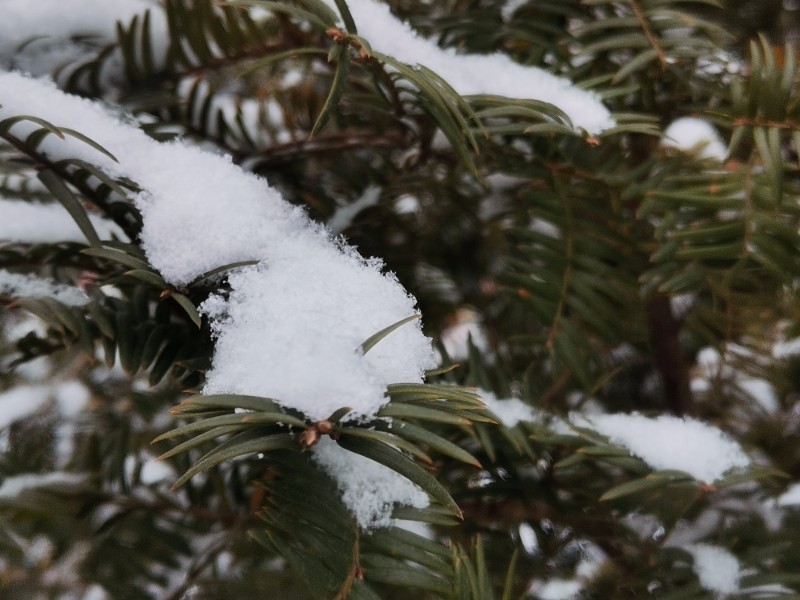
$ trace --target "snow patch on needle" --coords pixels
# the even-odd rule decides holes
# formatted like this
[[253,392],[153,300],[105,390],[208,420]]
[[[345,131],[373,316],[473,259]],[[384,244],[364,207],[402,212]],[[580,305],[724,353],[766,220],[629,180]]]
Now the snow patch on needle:
[[666,129],[661,143],[663,147],[676,149],[681,151],[696,154],[697,158],[723,161],[727,157],[728,149],[714,126],[706,120],[692,117],[683,117],[672,122]]
[[652,418],[636,413],[628,414],[612,414],[585,416],[576,415],[571,418],[575,425],[587,424],[616,444],[624,446],[633,454],[640,457],[652,467],[659,470],[678,470],[687,472],[698,480],[711,483],[722,478],[725,473],[733,469],[748,467],[750,460],[739,445],[719,429],[694,419],[664,415]]

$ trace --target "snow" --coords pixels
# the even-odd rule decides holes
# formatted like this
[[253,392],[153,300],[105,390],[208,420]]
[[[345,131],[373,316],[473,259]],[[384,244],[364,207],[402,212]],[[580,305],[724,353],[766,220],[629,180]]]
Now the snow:
[[786,490],[777,500],[778,505],[782,507],[800,507],[800,483],[795,483]]
[[90,398],[90,392],[84,384],[76,380],[71,380],[62,383],[55,387],[54,392],[55,399],[60,413],[65,419],[74,419],[85,409],[89,402]]
[[683,117],[672,122],[665,130],[662,145],[667,148],[673,148],[695,154],[698,158],[722,161],[727,157],[728,150],[715,128],[707,120],[690,117]]
[[391,525],[400,529],[402,529],[429,540],[436,540],[436,534],[433,528],[427,523],[416,521],[401,519],[391,519]]
[[[86,239],[75,222],[60,204],[45,204],[14,200],[0,200],[0,241],[31,243],[73,242],[86,243]],[[90,214],[89,219],[101,239],[109,239],[113,236],[119,239],[127,239],[122,230],[111,221]]]
[[[344,253],[332,247],[287,244],[287,249],[296,256],[276,256],[263,267],[247,269],[230,277],[229,281],[237,294],[226,303],[215,297],[201,307],[213,320],[217,339],[213,370],[208,373],[205,391],[209,393],[234,393],[264,395],[303,410],[313,420],[322,420],[344,405],[356,409],[356,416],[374,413],[387,401],[383,394],[389,382],[422,381],[418,358],[430,352],[429,342],[413,324],[405,325],[392,333],[363,356],[355,350],[370,335],[416,312],[413,301],[393,278],[381,275],[377,268],[371,268],[352,252]],[[258,351],[241,352],[242,347]]]
[[482,400],[491,413],[498,418],[505,427],[513,427],[522,421],[532,421],[536,418],[532,407],[518,398],[502,399],[498,399],[494,393],[483,390],[477,390]]
[[337,234],[342,232],[350,226],[357,215],[362,211],[372,206],[377,205],[380,198],[381,188],[377,186],[368,186],[358,199],[344,206],[339,207],[333,215],[327,221],[326,226],[332,233]]
[[488,353],[490,348],[480,317],[477,312],[469,308],[463,307],[456,311],[453,320],[453,324],[444,329],[441,334],[441,341],[451,361],[463,361],[469,357],[469,343],[470,339],[477,350],[486,355],[485,359],[492,360]]
[[29,385],[21,385],[0,393],[0,431],[15,422],[28,417],[38,411],[50,398],[50,388],[45,386]]
[[531,587],[531,591],[534,595],[534,597],[540,600],[570,600],[577,598],[583,587],[581,581],[565,579],[552,579],[545,582],[537,582],[537,584]]
[[753,378],[742,378],[737,381],[737,386],[751,397],[766,411],[770,413],[776,413],[780,408],[780,406],[776,392],[771,383],[763,379]]
[[[387,401],[383,392],[391,382],[421,382],[424,370],[435,366],[432,349],[418,322],[408,324],[394,332],[363,357],[355,349],[373,333],[415,313],[415,302],[391,274],[383,274],[380,261],[365,261],[355,251],[332,239],[325,229],[311,222],[303,211],[288,204],[262,179],[245,172],[225,158],[177,143],[161,144],[106,112],[100,105],[59,92],[52,84],[11,73],[0,74],[0,115],[34,114],[61,126],[69,126],[89,136],[120,159],[118,164],[79,141],[49,136],[40,149],[56,158],[72,156],[93,162],[113,175],[130,177],[145,189],[135,200],[143,215],[142,243],[149,261],[171,284],[184,285],[206,271],[239,261],[260,260],[260,265],[232,273],[230,297],[213,296],[201,307],[211,320],[217,342],[212,369],[208,372],[207,393],[241,393],[268,396],[319,421],[344,405],[354,409],[354,418],[372,415]],[[23,122],[12,129],[15,134],[31,127]]]
[[79,486],[85,483],[87,479],[87,474],[56,471],[43,474],[26,474],[9,477],[3,480],[0,486],[0,498],[13,498],[25,491],[32,489],[71,486]]
[[127,480],[132,480],[138,468],[138,482],[144,485],[152,485],[164,482],[173,482],[177,479],[178,475],[174,469],[166,462],[157,460],[157,458],[148,454],[144,453],[140,456],[129,455],[125,458],[124,467]]
[[777,342],[772,349],[772,354],[774,358],[788,358],[800,355],[800,338],[794,338],[789,340]]
[[516,10],[525,5],[527,0],[506,0],[500,10],[503,21],[507,23],[513,20],[513,17]]
[[97,584],[90,584],[87,588],[81,600],[107,600],[109,597],[107,593],[101,585]]
[[353,514],[360,527],[365,530],[392,525],[391,514],[395,503],[424,509],[430,503],[427,494],[415,484],[387,467],[357,454],[345,450],[329,439],[323,438],[313,449],[313,460],[334,479],[342,495],[343,502]]
[[32,275],[13,273],[0,268],[0,296],[7,296],[15,298],[28,297],[40,298],[45,297],[50,297],[64,304],[71,306],[82,306],[88,302],[88,297],[77,288],[54,282],[50,280]]
[[592,427],[615,443],[624,446],[633,454],[640,457],[652,467],[661,470],[683,470],[701,481],[712,482],[720,479],[729,470],[749,466],[749,459],[739,445],[720,430],[695,419],[674,417],[666,415],[650,418],[637,413],[583,416],[575,415],[571,418],[575,424]]
[[[716,348],[706,347],[697,354],[695,375],[691,381],[691,390],[700,393],[713,389],[715,381],[721,380],[734,386],[754,400],[764,411],[775,414],[780,408],[779,399],[776,390],[770,382],[764,379],[749,376],[730,365],[736,361],[744,359],[751,363],[755,363],[757,359],[749,349],[733,344],[727,344],[723,349],[723,355]],[[773,355],[775,355],[775,349],[778,344],[773,345]]]
[[718,546],[707,544],[694,544],[683,548],[692,555],[694,560],[693,568],[701,584],[705,589],[722,594],[733,594],[739,591],[739,582],[741,575],[741,569],[738,559],[726,549]]
[[574,598],[578,598],[585,585],[598,575],[604,563],[608,562],[608,556],[599,546],[587,540],[577,539],[568,544],[579,548],[580,558],[575,567],[575,577],[570,579],[562,578],[555,578],[547,580],[534,579],[528,591],[540,600],[570,600]]
[[155,43],[156,56],[162,55],[166,51],[159,47],[159,40],[166,40],[166,20],[157,3],[144,0],[71,0],[34,0],[0,0],[0,67],[12,68],[38,75],[50,74],[61,65],[74,63],[91,58],[96,55],[99,49],[116,40],[116,24],[118,20],[127,24],[134,16],[151,9],[151,38]]
[[531,556],[539,555],[540,549],[539,542],[535,531],[529,523],[524,522],[519,525],[517,532],[520,542],[526,553]]
[[[239,261],[257,260],[259,264],[231,272],[229,296],[213,295],[199,308],[209,317],[216,341],[212,367],[208,372],[205,393],[239,393],[272,397],[284,406],[299,410],[313,420],[323,420],[341,406],[353,408],[352,419],[372,416],[386,401],[386,385],[396,382],[422,382],[424,370],[435,366],[431,344],[417,321],[398,328],[363,356],[358,350],[361,343],[376,332],[416,313],[415,302],[393,275],[384,273],[380,260],[366,260],[286,201],[262,179],[242,170],[227,159],[176,143],[160,144],[92,102],[60,92],[53,84],[14,73],[0,73],[0,118],[20,114],[32,114],[87,135],[120,159],[116,162],[69,136],[63,140],[50,135],[39,147],[50,158],[81,157],[114,175],[134,179],[145,190],[134,199],[143,216],[142,244],[149,261],[172,285],[184,285],[210,269]],[[356,477],[351,484],[362,491],[344,490],[344,494],[363,523],[381,522],[387,517],[384,508],[371,517],[369,511],[385,505],[396,492],[404,502],[412,496],[401,487],[400,476],[377,470],[375,480],[397,482],[377,488]],[[34,126],[23,121],[12,128],[14,135],[26,135]],[[358,467],[357,476],[370,472],[371,464]],[[372,498],[365,509],[364,494]]]
[[[371,0],[348,0],[347,5],[358,29],[358,34],[366,39],[373,49],[410,65],[422,64],[441,76],[461,95],[487,94],[548,102],[558,107],[568,115],[574,125],[594,134],[614,126],[614,121],[609,112],[595,94],[579,89],[566,79],[557,77],[539,68],[521,65],[502,54],[483,55],[471,54],[459,54],[453,49],[442,49],[433,41],[419,36],[411,27],[394,16],[387,5]],[[332,0],[326,0],[329,6],[336,9]]]

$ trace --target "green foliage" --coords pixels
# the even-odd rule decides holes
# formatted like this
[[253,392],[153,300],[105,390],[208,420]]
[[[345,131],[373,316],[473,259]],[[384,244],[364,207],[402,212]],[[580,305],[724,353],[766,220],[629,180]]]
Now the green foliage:
[[[0,242],[0,268],[82,286],[87,301],[77,307],[52,297],[19,297],[0,289],[0,392],[45,393],[50,400],[1,431],[0,486],[20,475],[79,474],[0,497],[0,595],[21,598],[82,597],[99,584],[111,598],[422,598],[475,599],[539,597],[548,581],[576,583],[575,598],[710,598],[680,540],[719,545],[741,562],[738,598],[800,597],[799,510],[778,508],[774,500],[800,477],[797,356],[774,353],[776,342],[800,336],[800,108],[796,50],[769,37],[744,38],[739,5],[697,0],[393,1],[393,10],[443,46],[467,52],[501,52],[595,90],[614,114],[617,126],[593,137],[575,128],[563,110],[541,101],[487,95],[461,96],[442,74],[374,50],[343,2],[232,0],[228,2],[165,0],[168,39],[155,39],[152,10],[118,26],[116,43],[54,75],[65,90],[120,104],[151,137],[211,147],[269,182],[323,224],[350,210],[343,234],[366,256],[379,256],[418,300],[426,331],[435,339],[444,363],[421,384],[397,382],[386,388],[387,402],[371,420],[349,421],[347,405],[320,422],[281,405],[280,398],[198,394],[211,363],[214,336],[196,308],[212,293],[227,293],[226,274],[253,261],[218,266],[182,288],[170,285],[150,264],[138,241],[143,221],[132,200],[141,187],[78,157],[55,161],[41,150],[48,136],[77,138],[99,157],[117,158],[82,133],[28,114],[0,120],[0,198],[61,205],[86,237],[85,243]],[[695,417],[722,428],[755,459],[751,466],[706,483],[683,471],[656,469],[596,431],[569,421],[569,413],[595,410]],[[392,469],[416,484],[433,500],[427,509],[396,506],[392,526],[361,530],[332,479],[307,452],[323,439]],[[729,139],[726,161],[664,147],[660,139],[668,123],[686,114],[707,118]],[[534,418],[509,426],[481,402],[481,390],[522,399]],[[56,381],[79,381],[92,400],[78,417],[59,415]],[[89,219],[94,212],[115,223],[129,240],[103,239]],[[355,350],[366,354],[418,314],[379,330]],[[476,322],[463,349],[447,342],[471,314]],[[153,479],[154,451],[171,475]],[[719,365],[701,361],[702,350],[717,350]],[[377,201],[359,204],[371,188]]]

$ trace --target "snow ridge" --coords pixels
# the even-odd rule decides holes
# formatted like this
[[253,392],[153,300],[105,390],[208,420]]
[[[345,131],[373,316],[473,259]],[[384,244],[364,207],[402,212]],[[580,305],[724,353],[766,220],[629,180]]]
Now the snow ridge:
[[[352,418],[369,418],[388,400],[384,394],[389,382],[422,382],[424,370],[435,366],[432,348],[418,321],[400,327],[364,356],[357,350],[362,342],[377,331],[416,313],[415,302],[393,275],[384,272],[380,260],[366,260],[309,219],[303,211],[290,205],[262,179],[240,169],[226,158],[178,143],[160,144],[95,103],[59,91],[53,83],[0,71],[0,119],[27,113],[82,132],[118,157],[119,163],[75,139],[49,136],[38,149],[51,159],[80,158],[99,166],[112,176],[127,176],[145,189],[133,200],[143,215],[141,242],[150,263],[174,286],[184,285],[210,269],[240,261],[255,260],[258,264],[230,273],[231,294],[213,296],[199,308],[209,317],[216,339],[212,368],[207,374],[206,393],[236,393],[268,396],[316,421],[327,418],[334,410],[346,406],[353,408]],[[361,523],[380,522],[392,501],[421,503],[418,489],[410,496],[404,478],[392,472],[383,478],[385,489],[366,503],[361,499],[356,509]],[[347,490],[361,483],[356,469],[341,470],[340,487]],[[339,464],[359,458],[335,445],[326,455]],[[23,138],[37,125],[25,121],[15,124],[11,132]]]

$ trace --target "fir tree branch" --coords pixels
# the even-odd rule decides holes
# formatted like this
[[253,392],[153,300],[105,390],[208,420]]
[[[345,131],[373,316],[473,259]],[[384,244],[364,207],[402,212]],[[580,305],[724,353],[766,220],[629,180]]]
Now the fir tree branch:
[[9,133],[0,133],[0,137],[36,163],[39,169],[50,169],[63,180],[69,183],[79,191],[85,198],[102,211],[123,230],[130,240],[136,240],[141,230],[142,224],[140,218],[136,218],[135,223],[123,217],[138,214],[133,211],[126,212],[124,216],[115,216],[109,208],[109,203],[94,189],[84,181],[77,179],[65,168],[52,161],[43,154],[27,146],[15,136]]

